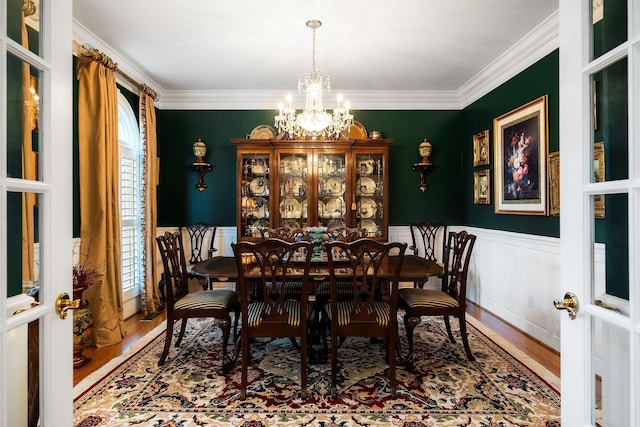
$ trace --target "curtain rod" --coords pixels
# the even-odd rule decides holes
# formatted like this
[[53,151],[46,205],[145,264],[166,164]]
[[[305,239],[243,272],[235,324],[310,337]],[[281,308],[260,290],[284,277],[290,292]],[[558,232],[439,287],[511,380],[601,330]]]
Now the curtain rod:
[[152,88],[145,84],[140,83],[123,71],[119,69],[117,63],[113,62],[113,60],[105,54],[97,49],[78,44],[74,39],[74,52],[78,57],[82,56],[90,60],[98,62],[117,73],[126,80],[132,84],[141,92],[151,96],[155,101],[157,98],[157,93]]

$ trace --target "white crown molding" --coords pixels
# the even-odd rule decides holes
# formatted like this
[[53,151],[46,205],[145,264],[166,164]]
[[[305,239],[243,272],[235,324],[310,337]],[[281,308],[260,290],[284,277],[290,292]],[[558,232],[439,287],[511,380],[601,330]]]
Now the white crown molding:
[[[282,96],[282,91],[165,91],[155,105],[161,109],[225,110],[276,110],[278,101]],[[460,110],[460,105],[456,93],[452,91],[342,91],[342,95],[349,100],[355,110]]]
[[[456,91],[347,91],[342,93],[356,110],[461,110],[499,86],[558,48],[559,44],[559,16],[557,11],[538,26],[498,58]],[[281,91],[167,91],[162,88],[138,68],[134,62],[122,56],[74,19],[73,24],[73,38],[80,44],[98,49],[110,57],[121,70],[140,83],[145,83],[157,92],[158,98],[155,104],[158,109],[193,110],[275,110],[277,101],[281,96]]]
[[457,95],[462,108],[464,108],[523,71],[559,47],[559,15],[557,11],[549,17],[499,57],[466,83],[458,90]]

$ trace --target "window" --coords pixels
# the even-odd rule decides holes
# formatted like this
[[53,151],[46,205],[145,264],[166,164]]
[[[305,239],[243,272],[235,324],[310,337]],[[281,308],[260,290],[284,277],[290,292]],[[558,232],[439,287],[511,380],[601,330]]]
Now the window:
[[[120,155],[120,172],[121,240],[122,276],[123,301],[126,302],[135,298],[140,294],[140,284],[143,276],[141,257],[142,248],[141,203],[142,196],[141,187],[141,153],[140,130],[134,113],[127,99],[120,93],[118,99],[118,132]],[[131,314],[125,308],[125,317]]]

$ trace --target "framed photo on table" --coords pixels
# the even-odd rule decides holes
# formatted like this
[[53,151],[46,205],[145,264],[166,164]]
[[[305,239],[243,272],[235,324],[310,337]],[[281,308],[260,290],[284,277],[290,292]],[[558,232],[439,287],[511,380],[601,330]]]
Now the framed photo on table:
[[548,111],[547,113],[548,96],[545,95],[494,119],[494,176],[495,213],[512,214],[546,215],[548,211],[547,192],[547,171]]
[[484,170],[474,172],[474,204],[490,204],[490,177],[489,168]]
[[478,166],[489,165],[489,129],[480,132],[473,135],[473,165],[474,167]]

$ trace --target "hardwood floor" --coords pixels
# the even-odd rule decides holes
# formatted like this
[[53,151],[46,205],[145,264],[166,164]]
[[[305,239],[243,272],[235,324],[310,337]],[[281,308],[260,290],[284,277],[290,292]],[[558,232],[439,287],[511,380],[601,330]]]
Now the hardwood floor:
[[74,369],[74,387],[83,379],[101,367],[112,359],[117,357],[127,352],[131,346],[165,320],[164,312],[150,321],[143,321],[143,315],[139,313],[125,320],[125,328],[127,335],[122,342],[111,346],[99,348],[91,347],[84,350],[82,354],[86,357],[92,358],[90,362],[79,368]]
[[[527,354],[559,378],[560,372],[560,356],[556,351],[528,336],[492,314],[470,302],[467,310],[470,315],[479,320],[485,325],[499,334],[516,347]],[[121,343],[112,346],[100,348],[86,348],[82,354],[92,359],[89,363],[82,367],[74,369],[74,386],[87,376],[112,359],[124,353],[139,339],[158,325],[165,319],[164,314],[158,316],[150,321],[142,321],[143,316],[139,314],[125,320],[127,335]]]

